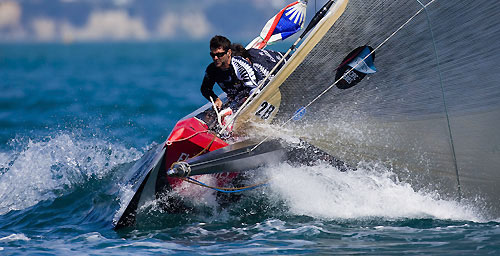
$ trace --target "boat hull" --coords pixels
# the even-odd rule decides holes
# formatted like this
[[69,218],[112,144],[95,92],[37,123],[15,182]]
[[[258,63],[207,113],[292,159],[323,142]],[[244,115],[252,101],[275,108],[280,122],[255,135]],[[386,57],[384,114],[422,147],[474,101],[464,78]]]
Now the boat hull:
[[[166,142],[155,147],[149,151],[139,160],[135,163],[128,173],[128,181],[126,185],[129,185],[133,191],[134,196],[127,202],[122,202],[122,207],[118,212],[113,222],[115,230],[125,227],[134,225],[136,220],[137,211],[148,202],[158,199],[162,202],[161,207],[168,212],[177,212],[185,207],[176,197],[170,197],[168,192],[175,190],[183,185],[184,180],[177,177],[167,177],[166,172],[172,164],[186,160],[227,146],[228,144],[211,131],[204,122],[195,117],[180,120],[175,126]],[[219,175],[213,174],[217,186],[223,186],[229,183],[238,176],[238,173],[229,172],[225,175]],[[183,197],[194,197],[197,195],[190,195],[189,191],[183,190],[182,193]]]

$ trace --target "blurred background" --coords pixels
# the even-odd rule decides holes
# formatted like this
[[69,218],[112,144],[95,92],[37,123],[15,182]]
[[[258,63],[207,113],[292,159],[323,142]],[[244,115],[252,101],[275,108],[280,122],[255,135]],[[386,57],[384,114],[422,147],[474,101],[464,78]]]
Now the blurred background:
[[[188,0],[182,1],[158,0],[0,0],[0,111],[0,149],[8,149],[25,142],[12,142],[19,140],[38,139],[67,132],[87,136],[98,136],[109,142],[113,137],[125,145],[141,148],[151,143],[164,141],[177,120],[193,111],[206,102],[199,90],[206,66],[211,62],[208,46],[209,39],[216,34],[225,35],[233,41],[245,45],[258,36],[267,21],[293,0]],[[285,50],[295,41],[296,35],[269,48],[277,50]],[[310,21],[316,9],[315,1],[309,1],[306,18]],[[326,1],[317,1],[318,7]],[[216,93],[222,93],[216,85]]]
[[[292,166],[285,164],[260,170],[274,179],[269,186],[250,194],[230,209],[220,212],[211,191],[200,202],[198,214],[167,215],[153,207],[143,209],[145,225],[127,234],[115,233],[111,227],[112,219],[130,190],[123,181],[131,162],[140,158],[151,147],[166,140],[177,121],[208,102],[199,92],[206,66],[211,62],[208,41],[215,34],[225,35],[234,42],[246,44],[256,37],[270,18],[293,0],[0,0],[0,255],[124,255],[269,254],[373,254],[462,255],[466,253],[499,255],[500,220],[483,217],[481,209],[464,202],[443,199],[433,190],[419,189],[404,180],[408,168],[392,168],[409,162],[428,167],[431,158],[450,159],[452,154],[437,154],[423,145],[448,145],[446,121],[431,118],[432,123],[402,122],[388,115],[406,110],[421,111],[438,105],[420,103],[420,99],[442,100],[441,87],[433,75],[434,51],[428,41],[426,17],[420,15],[417,23],[400,33],[377,53],[377,73],[344,94],[336,93],[337,108],[328,110],[329,116],[314,130],[331,129],[316,136],[319,144],[336,146],[340,156],[363,155],[356,172],[341,172],[330,166]],[[498,111],[498,27],[500,4],[494,1],[435,1],[437,14],[445,13],[436,27],[440,49],[449,59],[443,58],[443,79],[454,87],[446,87],[457,103],[468,111],[491,105]],[[356,8],[369,7],[359,15],[350,15],[346,21],[370,14],[373,18],[357,20],[364,26],[338,26],[348,33],[334,38],[343,49],[362,41],[379,42],[394,30],[412,9],[401,11],[404,6],[419,7],[422,1],[350,1]],[[456,116],[454,126],[465,123],[470,129],[458,130],[457,146],[476,178],[480,170],[474,164],[493,163],[483,170],[498,173],[499,158],[498,112],[471,119]],[[327,0],[309,0],[306,24]],[[375,125],[362,113],[397,121],[394,126]],[[285,51],[299,34],[268,48]],[[351,33],[366,28],[365,37],[350,37]],[[395,152],[397,157],[376,158],[386,152]],[[372,6],[396,8],[391,14]],[[325,62],[334,59],[331,54],[317,59]],[[483,155],[474,158],[469,148]],[[449,28],[448,23],[462,25]]]
[[[194,0],[174,1],[166,0],[0,0],[0,42],[15,42],[24,41],[47,42],[64,42],[109,41],[190,40],[200,40],[208,38],[217,33],[226,35],[232,38],[244,39],[256,37],[266,22],[282,8],[293,1],[289,0],[206,0],[202,1]],[[312,17],[315,1],[310,1],[308,11],[308,19]]]

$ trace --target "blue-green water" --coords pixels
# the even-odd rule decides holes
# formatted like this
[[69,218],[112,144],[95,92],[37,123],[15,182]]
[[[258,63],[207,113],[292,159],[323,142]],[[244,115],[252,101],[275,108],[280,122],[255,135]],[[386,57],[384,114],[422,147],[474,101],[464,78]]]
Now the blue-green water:
[[329,166],[297,167],[284,164],[257,171],[273,178],[267,187],[250,192],[229,208],[220,210],[211,191],[203,191],[197,204],[198,211],[181,215],[168,215],[152,207],[141,210],[141,221],[136,229],[114,232],[111,223],[125,193],[120,178],[127,169],[127,164],[137,159],[154,144],[163,142],[178,119],[194,110],[205,101],[198,91],[205,67],[210,62],[207,43],[180,43],[78,44],[69,45],[43,44],[0,45],[0,255],[65,255],[236,254],[367,254],[376,255],[401,254],[438,255],[500,254],[500,221],[483,218],[481,211],[462,203],[440,199],[430,191],[415,191],[410,185],[397,181],[392,172],[376,163],[370,162],[360,164],[357,172],[342,173]]

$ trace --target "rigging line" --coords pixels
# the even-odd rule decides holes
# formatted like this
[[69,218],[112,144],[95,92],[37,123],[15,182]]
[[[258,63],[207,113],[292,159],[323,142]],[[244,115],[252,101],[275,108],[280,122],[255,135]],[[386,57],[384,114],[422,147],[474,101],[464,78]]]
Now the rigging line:
[[[383,41],[375,48],[365,57],[341,77],[328,87],[316,97],[305,106],[302,108],[305,109],[311,105],[315,102],[335,86],[339,81],[343,79],[355,69],[360,63],[364,61],[386,43],[408,24],[429,5],[437,0],[432,0],[420,9],[412,16],[397,29]],[[264,139],[251,149],[252,152],[254,150],[264,142],[272,136],[268,136],[264,138]],[[295,116],[300,113],[296,113],[285,122],[279,126],[280,128],[284,126],[290,122]]]
[[257,87],[259,90],[255,90],[252,94],[248,96],[245,102],[241,105],[233,116],[230,121],[227,122],[225,126],[221,126],[222,128],[220,132],[219,131],[219,135],[226,130],[229,125],[239,116],[240,112],[250,104],[256,96],[257,92],[264,87],[265,83],[283,62],[287,63],[286,57],[291,53],[289,52],[294,51],[296,46],[302,39],[300,36],[293,45],[287,51],[283,56],[273,68],[266,76],[263,80],[260,81]]
[[454,166],[456,174],[457,184],[458,201],[460,201],[462,197],[461,192],[461,187],[456,153],[454,145],[454,141],[451,127],[448,109],[446,101],[445,92],[443,84],[442,72],[441,69],[440,62],[433,30],[431,25],[431,21],[426,6],[419,0],[415,0],[424,8],[426,15],[428,21],[429,29],[431,35],[435,56],[439,77],[439,83],[441,88],[442,96],[443,103],[446,116],[447,124],[449,135]]
[[241,187],[237,187],[231,188],[225,187],[211,186],[204,183],[198,180],[192,178],[186,177],[188,178],[180,178],[183,180],[189,183],[207,188],[215,190],[220,192],[227,193],[233,193],[242,192],[248,190],[254,189],[259,187],[268,185],[268,183],[266,183],[272,179],[267,179],[259,183],[258,183],[251,185]]
[[167,140],[167,143],[166,141],[165,146],[169,146],[173,144],[175,142],[180,142],[188,140],[199,134],[204,133],[213,133],[211,134],[215,136],[215,134],[209,130],[202,130],[204,131],[199,131],[185,138],[183,138],[175,140]]

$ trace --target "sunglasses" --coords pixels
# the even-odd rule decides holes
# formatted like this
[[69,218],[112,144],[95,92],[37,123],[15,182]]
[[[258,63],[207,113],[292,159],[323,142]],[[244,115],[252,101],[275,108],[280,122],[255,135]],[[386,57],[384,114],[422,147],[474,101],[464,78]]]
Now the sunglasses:
[[223,51],[225,52],[215,53],[210,52],[210,56],[213,58],[215,58],[216,55],[219,59],[220,58],[223,57],[227,52],[228,51]]

